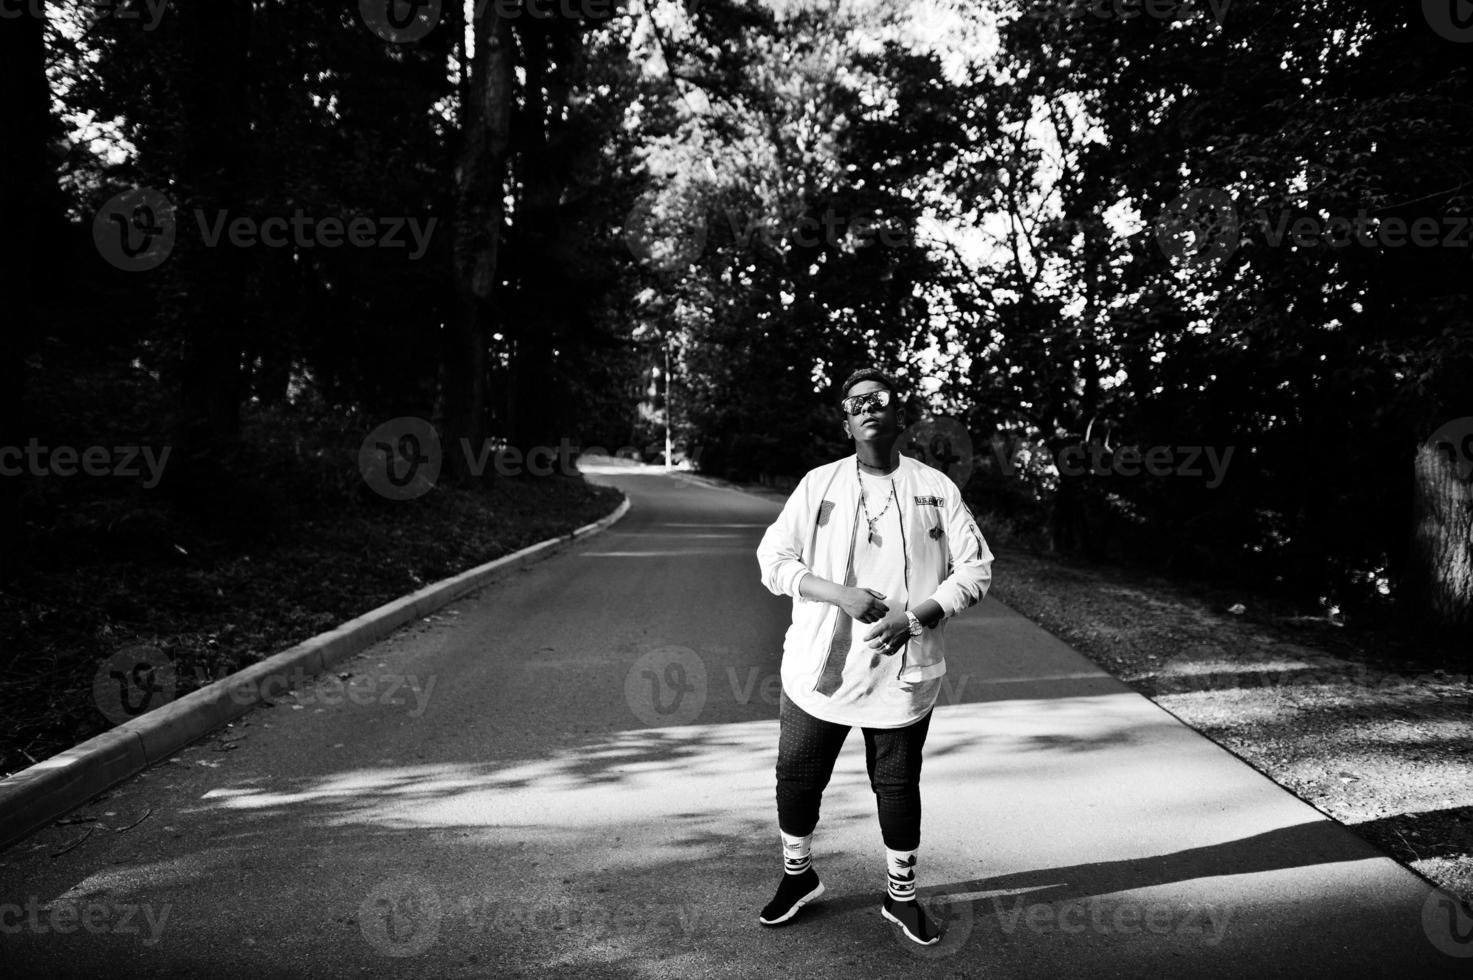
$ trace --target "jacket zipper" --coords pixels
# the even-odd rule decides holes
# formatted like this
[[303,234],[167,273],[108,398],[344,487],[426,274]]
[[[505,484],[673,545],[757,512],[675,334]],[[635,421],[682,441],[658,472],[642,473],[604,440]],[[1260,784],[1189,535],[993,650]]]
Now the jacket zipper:
[[[857,523],[859,518],[860,502],[856,496],[854,511],[852,517],[850,546],[843,581],[847,583],[852,573],[852,568],[855,545],[857,538]],[[836,607],[836,613],[827,646],[831,650],[839,623],[839,616],[847,615],[842,608]],[[821,658],[818,671],[815,673],[810,692],[816,693],[817,684],[822,677],[825,660]],[[815,556],[817,551],[815,544]]]

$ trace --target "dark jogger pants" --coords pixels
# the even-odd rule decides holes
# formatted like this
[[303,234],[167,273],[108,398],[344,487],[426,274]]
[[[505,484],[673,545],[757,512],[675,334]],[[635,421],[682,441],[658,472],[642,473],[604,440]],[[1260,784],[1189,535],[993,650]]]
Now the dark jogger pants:
[[[812,833],[818,820],[821,800],[850,727],[824,721],[807,714],[783,692],[780,703],[780,730],[776,791],[780,830],[788,834],[801,837]],[[919,786],[923,748],[931,718],[930,711],[918,721],[901,729],[863,728],[868,775],[877,800],[879,821],[885,846],[893,850],[911,851],[919,847],[921,810]]]

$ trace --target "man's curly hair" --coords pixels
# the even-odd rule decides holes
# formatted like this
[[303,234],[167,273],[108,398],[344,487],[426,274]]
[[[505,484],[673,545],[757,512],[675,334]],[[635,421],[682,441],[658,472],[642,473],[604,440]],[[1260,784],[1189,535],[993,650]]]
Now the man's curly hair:
[[854,385],[867,380],[877,382],[889,390],[899,403],[904,400],[899,384],[893,376],[886,372],[874,367],[867,367],[854,371],[843,383],[839,392],[841,398],[847,396]]

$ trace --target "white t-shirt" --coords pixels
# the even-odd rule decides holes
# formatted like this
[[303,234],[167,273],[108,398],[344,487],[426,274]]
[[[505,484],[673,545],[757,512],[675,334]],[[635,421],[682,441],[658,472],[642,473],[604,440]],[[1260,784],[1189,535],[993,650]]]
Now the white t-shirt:
[[[787,691],[789,697],[809,715],[837,724],[876,728],[898,728],[917,722],[932,708],[940,689],[940,678],[906,684],[897,679],[902,651],[887,655],[871,650],[865,636],[875,625],[857,622],[838,610],[851,629],[849,652],[838,689],[829,697],[811,689]],[[874,524],[875,540],[871,541],[863,509],[856,530],[853,569],[855,586],[878,591],[891,611],[908,609],[911,603],[905,587],[905,558],[899,508],[901,503],[893,492],[891,478],[860,473],[868,516],[877,518]]]

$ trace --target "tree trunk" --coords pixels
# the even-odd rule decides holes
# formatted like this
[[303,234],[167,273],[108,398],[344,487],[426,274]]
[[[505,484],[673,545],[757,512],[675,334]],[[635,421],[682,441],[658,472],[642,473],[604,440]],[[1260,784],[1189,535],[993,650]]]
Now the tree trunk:
[[464,107],[464,143],[457,171],[454,261],[458,302],[445,353],[445,425],[446,471],[454,478],[467,478],[468,455],[460,451],[460,440],[467,440],[477,452],[486,437],[486,387],[488,342],[495,322],[500,243],[505,217],[505,184],[512,98],[514,53],[510,22],[500,15],[496,4],[489,4],[474,22],[476,56],[465,91],[470,95]]
[[[45,72],[45,3],[36,6],[37,16],[0,17],[0,90],[7,95],[0,103],[0,193],[4,194],[7,230],[0,238],[0,267],[7,310],[7,325],[0,332],[0,448],[22,445],[28,435],[25,414],[26,362],[33,352],[40,319],[40,307],[47,299],[48,286],[41,279],[61,265],[56,182],[46,154],[51,129],[50,92]],[[18,505],[20,486],[18,477],[0,475],[0,579],[16,572],[19,525]]]
[[[176,431],[178,475],[171,488],[176,499],[190,508],[213,507],[230,485],[230,470],[239,446],[244,326],[240,298],[243,258],[227,247],[207,247],[194,235],[180,234],[178,250],[167,268],[179,278],[183,301],[183,350],[180,385],[181,407]],[[237,215],[250,196],[242,181],[250,171],[248,55],[252,13],[251,0],[192,0],[178,8],[184,46],[183,153],[179,177],[181,194],[178,221],[193,222],[196,208],[212,216],[225,209]]]
[[1413,526],[1409,553],[1406,595],[1413,622],[1434,636],[1466,638],[1473,625],[1473,480],[1473,419],[1466,419],[1460,433],[1445,440],[1434,439],[1419,447],[1414,462]]

